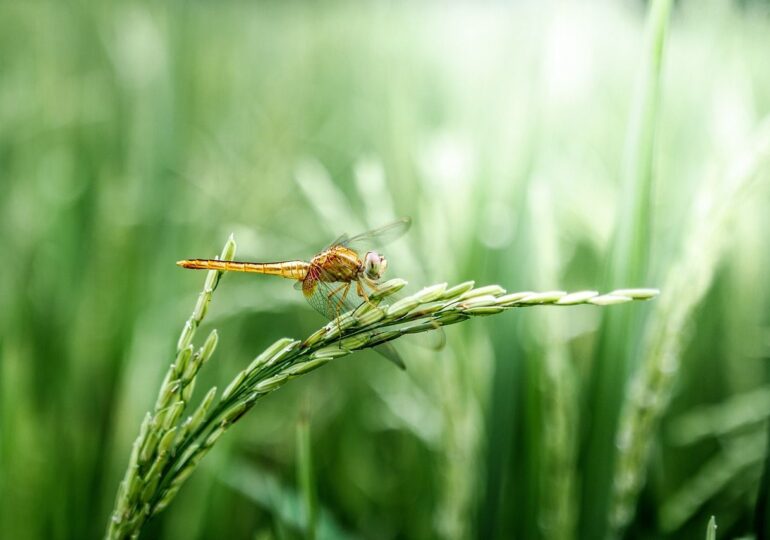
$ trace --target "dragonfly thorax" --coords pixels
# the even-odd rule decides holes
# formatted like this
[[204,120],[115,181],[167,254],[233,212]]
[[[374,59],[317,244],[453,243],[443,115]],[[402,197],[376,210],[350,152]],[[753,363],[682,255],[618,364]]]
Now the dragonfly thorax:
[[310,263],[311,268],[308,275],[314,279],[326,282],[349,282],[357,280],[363,272],[364,264],[355,251],[342,246],[333,246],[333,247],[321,253],[312,259]]

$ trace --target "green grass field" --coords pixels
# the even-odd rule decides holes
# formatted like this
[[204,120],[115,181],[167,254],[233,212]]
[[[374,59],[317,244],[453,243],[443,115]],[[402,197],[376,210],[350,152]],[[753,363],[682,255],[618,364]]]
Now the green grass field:
[[[635,2],[442,4],[438,3],[54,2],[0,2],[0,247],[5,258],[0,276],[0,538],[102,538],[140,425],[156,397],[205,276],[175,267],[178,259],[215,256],[232,232],[241,258],[264,261],[310,257],[343,232],[355,233],[406,215],[414,221],[408,236],[387,248],[388,276],[408,280],[410,293],[437,282],[497,283],[511,292],[656,287],[662,292],[655,300],[616,306],[535,307],[476,319],[446,328],[447,347],[439,352],[399,344],[409,370],[402,372],[369,350],[339,359],[267,396],[219,440],[168,508],[144,527],[142,538],[484,538],[706,538],[709,518],[716,516],[716,538],[761,538],[770,533],[767,489],[770,358],[770,8],[760,2]],[[199,374],[193,405],[214,385],[222,389],[264,349],[283,336],[302,339],[326,323],[287,281],[265,276],[226,275],[217,289],[197,340],[218,329],[218,349]],[[315,532],[305,526],[307,505],[315,509]]]

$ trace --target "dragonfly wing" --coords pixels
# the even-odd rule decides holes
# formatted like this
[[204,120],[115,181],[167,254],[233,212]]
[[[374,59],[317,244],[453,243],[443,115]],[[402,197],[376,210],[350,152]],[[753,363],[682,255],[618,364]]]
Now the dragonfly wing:
[[327,246],[326,245],[325,251],[330,249],[335,246],[344,245],[350,240],[350,238],[348,234],[342,234],[331,243]]
[[446,346],[446,335],[442,327],[437,323],[435,323],[434,329],[426,332],[422,332],[418,334],[413,334],[408,338],[411,343],[416,344],[434,351],[440,351]]
[[301,283],[303,294],[310,305],[329,320],[333,319],[346,312],[354,309],[360,305],[363,300],[357,296],[355,283],[349,282],[335,282],[330,279],[324,269],[312,263],[306,276]]
[[406,366],[401,356],[395,347],[390,343],[384,343],[373,348],[375,351],[393,363],[402,370],[406,370]]
[[351,237],[344,235],[340,236],[331,246],[340,245],[356,250],[361,250],[367,248],[379,248],[397,239],[407,232],[411,225],[411,218],[405,217],[386,225]]
[[[355,282],[331,282],[320,279],[323,269],[319,269],[308,271],[308,276],[300,283],[305,297],[310,305],[328,319],[332,320],[344,313],[356,309],[364,300],[357,295]],[[400,355],[390,342],[375,346],[374,350],[392,362],[400,368],[405,370],[405,365]]]

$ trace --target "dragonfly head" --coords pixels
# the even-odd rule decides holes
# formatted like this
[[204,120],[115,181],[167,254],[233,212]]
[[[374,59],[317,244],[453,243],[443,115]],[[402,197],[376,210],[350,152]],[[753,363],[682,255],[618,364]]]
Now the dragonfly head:
[[364,273],[366,277],[372,280],[378,280],[384,273],[387,267],[387,261],[385,257],[374,251],[370,251],[366,253],[364,260]]

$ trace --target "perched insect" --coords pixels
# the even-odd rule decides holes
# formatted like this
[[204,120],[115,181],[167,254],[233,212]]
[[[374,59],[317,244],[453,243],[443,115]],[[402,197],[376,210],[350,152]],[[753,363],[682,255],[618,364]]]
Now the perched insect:
[[[352,237],[343,235],[309,261],[295,260],[265,263],[208,259],[194,259],[178,261],[178,265],[186,268],[256,273],[274,275],[298,281],[295,287],[300,288],[308,302],[318,311],[330,320],[370,299],[369,294],[376,289],[379,281],[387,268],[387,259],[377,251],[363,251],[368,247],[381,246],[400,237],[409,229],[412,221],[408,218],[403,218],[384,226]],[[403,361],[390,344],[375,348],[382,354],[403,368]],[[439,337],[443,344],[443,333]]]

